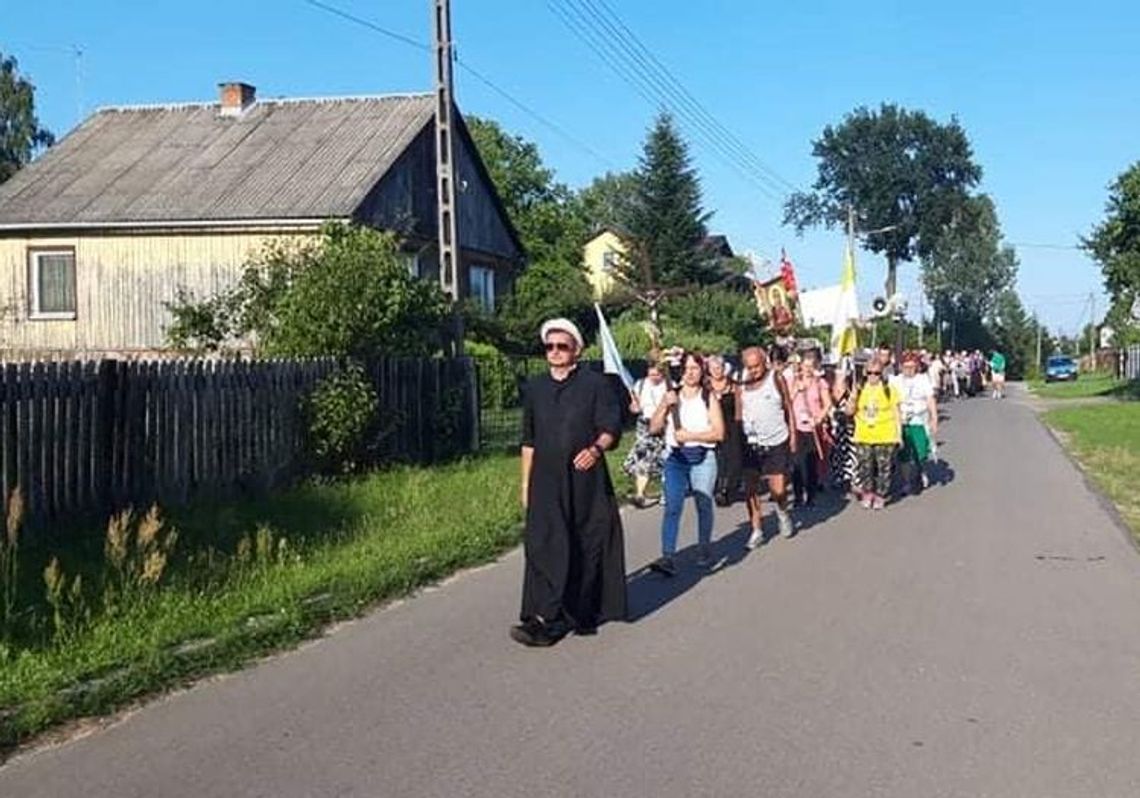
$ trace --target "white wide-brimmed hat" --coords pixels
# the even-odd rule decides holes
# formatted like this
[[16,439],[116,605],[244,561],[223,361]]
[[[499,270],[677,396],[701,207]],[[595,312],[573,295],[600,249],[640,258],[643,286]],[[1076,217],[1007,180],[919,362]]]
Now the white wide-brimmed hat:
[[568,319],[564,318],[554,318],[543,323],[540,330],[540,339],[545,345],[548,334],[553,331],[558,331],[566,333],[572,336],[575,340],[579,350],[584,349],[585,346],[584,339],[576,324]]

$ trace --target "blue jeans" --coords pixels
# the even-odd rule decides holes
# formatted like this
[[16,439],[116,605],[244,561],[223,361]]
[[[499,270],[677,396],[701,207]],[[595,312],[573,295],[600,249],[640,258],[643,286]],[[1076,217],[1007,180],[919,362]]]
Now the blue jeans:
[[665,505],[661,531],[663,556],[672,556],[676,549],[684,498],[691,491],[695,501],[698,518],[698,542],[705,545],[711,542],[713,522],[713,494],[717,476],[717,464],[715,450],[709,449],[703,461],[696,465],[689,465],[678,453],[672,453],[665,459],[663,479],[664,483]]

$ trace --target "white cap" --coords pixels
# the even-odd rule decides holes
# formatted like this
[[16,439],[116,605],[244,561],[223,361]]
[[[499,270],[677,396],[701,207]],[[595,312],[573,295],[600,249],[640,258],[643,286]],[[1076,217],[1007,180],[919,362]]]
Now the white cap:
[[575,340],[579,350],[585,349],[584,339],[576,324],[565,318],[554,318],[543,323],[540,330],[540,339],[545,345],[548,334],[553,331],[558,331],[566,333],[572,336]]

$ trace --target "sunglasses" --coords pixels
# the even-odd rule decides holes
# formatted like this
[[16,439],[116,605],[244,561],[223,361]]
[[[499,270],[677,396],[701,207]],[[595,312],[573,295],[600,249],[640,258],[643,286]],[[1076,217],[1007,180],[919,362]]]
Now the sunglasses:
[[882,372],[880,371],[868,371],[866,372],[868,376],[881,376]]
[[572,345],[564,342],[549,342],[545,344],[545,352],[551,352],[555,351],[560,352],[571,352],[575,349]]

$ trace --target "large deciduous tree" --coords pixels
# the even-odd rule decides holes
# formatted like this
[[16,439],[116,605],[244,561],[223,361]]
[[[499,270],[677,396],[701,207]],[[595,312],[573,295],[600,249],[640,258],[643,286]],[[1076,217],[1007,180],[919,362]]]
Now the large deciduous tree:
[[1113,304],[1107,319],[1116,329],[1121,343],[1140,340],[1140,334],[1130,312],[1131,306],[1140,296],[1140,161],[1125,170],[1110,186],[1104,220],[1094,228],[1088,236],[1082,239],[1082,246],[1100,265],[1106,289],[1112,298]]
[[19,73],[16,59],[0,52],[0,183],[4,182],[33,158],[40,149],[51,146],[54,142],[53,134],[41,126],[35,112],[34,97],[34,86]]
[[706,223],[711,215],[703,211],[699,178],[691,163],[687,147],[670,115],[662,114],[657,119],[646,140],[636,176],[636,199],[629,211],[623,235],[629,252],[621,267],[625,281],[640,288],[715,283],[722,275],[701,247],[707,232]]
[[1002,244],[1000,227],[993,201],[985,194],[967,198],[954,213],[932,249],[922,258],[922,276],[926,294],[931,300],[938,318],[959,323],[982,319],[988,314],[998,296],[1013,287],[1017,273],[1017,258],[1013,249]]
[[595,178],[591,184],[578,192],[578,203],[592,231],[604,228],[619,230],[625,229],[637,200],[638,192],[638,177],[632,172],[607,172],[605,175]]
[[795,192],[786,203],[784,221],[801,232],[808,227],[845,225],[851,208],[857,230],[871,231],[892,228],[864,236],[865,247],[887,258],[886,293],[894,294],[898,263],[927,255],[933,249],[943,229],[981,178],[982,170],[975,162],[967,135],[955,118],[942,125],[920,111],[911,111],[892,104],[884,104],[876,111],[861,106],[846,116],[841,125],[825,127],[821,137],[813,143],[813,154],[818,160],[818,175],[811,192]]
[[566,186],[555,181],[553,171],[546,167],[536,144],[516,135],[508,134],[496,121],[470,116],[465,118],[468,129],[509,216],[519,234],[531,262],[560,260],[577,267],[581,261],[581,248],[588,233],[587,226],[574,195]]

